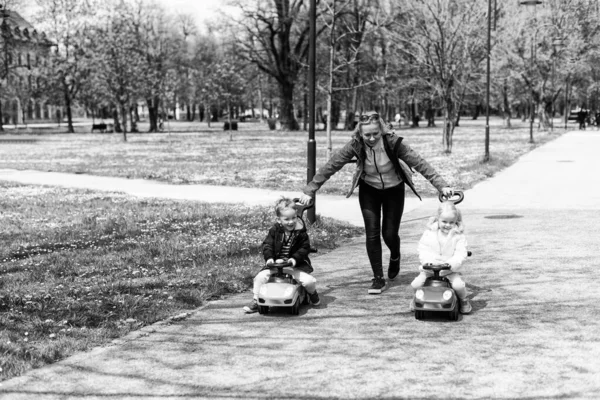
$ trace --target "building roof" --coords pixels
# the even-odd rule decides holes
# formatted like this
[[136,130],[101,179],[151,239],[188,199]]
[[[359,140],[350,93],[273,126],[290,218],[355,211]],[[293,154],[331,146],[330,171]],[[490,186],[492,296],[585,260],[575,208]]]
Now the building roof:
[[23,18],[18,12],[11,10],[5,10],[0,5],[0,17],[3,21],[0,21],[1,26],[8,26],[10,32],[13,37],[17,37],[24,41],[35,42],[43,45],[50,46],[54,43],[48,40],[44,32],[38,32],[33,25]]
[[0,15],[3,19],[6,14],[6,21],[12,29],[13,28],[17,27],[22,30],[26,29],[29,31],[34,31],[36,28],[23,18],[18,12],[10,10],[0,10]]

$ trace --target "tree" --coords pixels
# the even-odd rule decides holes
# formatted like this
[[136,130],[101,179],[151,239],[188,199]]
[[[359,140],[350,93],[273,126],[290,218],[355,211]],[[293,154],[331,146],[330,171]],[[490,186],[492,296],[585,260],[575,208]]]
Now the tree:
[[299,126],[294,113],[294,91],[297,79],[302,67],[306,63],[309,43],[309,25],[306,2],[302,0],[256,0],[253,7],[238,4],[242,11],[242,17],[234,21],[239,38],[235,41],[240,44],[240,55],[249,61],[257,65],[259,69],[276,80],[279,86],[280,111],[279,118],[282,128],[286,130],[298,130]]
[[65,108],[68,126],[68,132],[74,133],[73,123],[72,108],[75,102],[79,91],[84,80],[89,74],[89,68],[85,54],[85,37],[89,24],[89,19],[92,15],[90,3],[77,0],[36,0],[40,9],[39,13],[42,18],[42,26],[56,46],[51,58],[46,74],[48,78],[46,88],[50,91],[54,90],[61,93],[62,103]]
[[181,42],[177,40],[174,30],[170,28],[171,22],[164,9],[156,5],[149,7],[139,3],[138,22],[135,27],[135,39],[137,44],[134,50],[139,56],[139,94],[145,101],[148,108],[149,120],[149,132],[157,132],[160,109],[163,104],[167,92],[171,92],[171,82],[167,82],[170,76],[169,71],[175,67],[176,63],[175,58],[181,47]]
[[441,101],[444,111],[443,143],[444,151],[448,153],[452,152],[452,138],[457,117],[459,100],[463,89],[472,78],[474,70],[478,69],[485,57],[484,35],[479,34],[484,31],[484,23],[487,19],[484,11],[475,0],[458,0],[450,2],[441,0],[430,1],[420,0],[407,3],[408,18],[404,19],[404,29],[396,38],[405,45],[398,49],[416,62],[420,72],[420,82],[431,89]]
[[95,39],[89,50],[93,57],[94,72],[103,84],[104,91],[115,108],[115,130],[122,130],[124,141],[127,141],[127,121],[132,107],[137,106],[137,101],[140,96],[144,81],[143,75],[145,62],[143,55],[139,47],[140,17],[143,13],[144,3],[131,4],[119,0],[115,5],[110,5],[103,25],[96,26],[94,31]]

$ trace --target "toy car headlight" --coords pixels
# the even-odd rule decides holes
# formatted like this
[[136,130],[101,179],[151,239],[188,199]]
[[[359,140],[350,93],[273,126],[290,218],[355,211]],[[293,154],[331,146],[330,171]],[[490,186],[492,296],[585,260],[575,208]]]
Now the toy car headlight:
[[453,294],[454,293],[450,290],[446,290],[445,292],[444,290],[443,296],[442,296],[444,300],[448,300],[452,298]]
[[259,293],[261,296],[265,296],[267,292],[267,288],[266,285],[262,285],[260,288]]
[[294,290],[294,287],[292,286],[286,288],[284,293],[284,297],[288,297],[292,295]]
[[415,294],[416,299],[421,300],[423,300],[424,296],[424,291],[421,289],[420,289],[416,291]]

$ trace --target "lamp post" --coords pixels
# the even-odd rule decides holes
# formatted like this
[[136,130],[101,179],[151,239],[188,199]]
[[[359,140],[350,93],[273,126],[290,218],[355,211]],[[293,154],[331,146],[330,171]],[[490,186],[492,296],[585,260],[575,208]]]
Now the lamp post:
[[[533,79],[530,85],[532,85],[531,89],[530,104],[530,138],[529,142],[534,144],[533,133],[533,127],[535,115],[535,110],[533,94]],[[518,4],[525,6],[533,6],[535,10],[536,5],[542,4],[542,0],[521,0]],[[533,65],[534,47],[533,40],[532,38],[531,48],[531,52],[530,67],[533,72]]]
[[[8,37],[6,21],[8,14],[4,6],[0,3],[0,7],[1,27],[1,32],[2,42],[3,50],[2,48],[4,58],[3,63],[3,70],[0,74],[0,81],[4,81],[6,78],[6,85],[8,82],[9,60],[8,47]],[[2,107],[2,100],[0,95],[0,131],[4,131],[3,124],[4,117]]]
[[491,13],[492,9],[491,2],[493,0],[488,0],[488,15],[487,38],[487,59],[486,82],[486,116],[485,139],[485,147],[484,162],[488,162],[490,160],[489,147],[490,138],[489,119],[490,88],[490,63],[491,41]]
[[[316,152],[315,129],[315,92],[316,70],[316,0],[310,0],[310,6],[309,17],[310,21],[309,34],[309,68],[308,81],[309,97],[308,101],[309,125],[309,137],[307,145],[307,184],[312,180],[316,172]],[[310,223],[314,223],[316,219],[316,194],[313,199],[314,206],[307,211],[307,217]]]
[[[556,62],[556,58],[557,50],[563,47],[564,38],[556,37],[553,40],[552,48],[553,46],[552,61],[552,85],[553,93],[555,90],[555,78]],[[554,118],[555,108],[555,99],[553,95],[551,106],[551,120],[550,118],[551,126],[551,132],[553,133]],[[565,103],[565,105],[565,115],[567,112]]]

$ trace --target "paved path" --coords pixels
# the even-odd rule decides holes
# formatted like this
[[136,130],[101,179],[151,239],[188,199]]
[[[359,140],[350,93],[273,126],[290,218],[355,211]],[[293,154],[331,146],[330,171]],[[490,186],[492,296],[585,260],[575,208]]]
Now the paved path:
[[[245,315],[239,311],[249,298],[248,292],[213,302],[193,313],[187,320],[171,325],[157,323],[118,340],[113,345],[77,355],[2,383],[0,393],[1,399],[248,399],[403,398],[414,399],[445,398],[477,399],[548,398],[597,399],[600,388],[600,293],[593,277],[597,267],[598,212],[600,208],[600,158],[594,154],[600,147],[600,132],[571,132],[523,157],[513,166],[467,192],[462,207],[474,256],[466,273],[475,312],[455,323],[416,321],[407,308],[411,293],[407,286],[416,273],[416,244],[424,226],[419,218],[432,214],[436,203],[429,199],[407,213],[402,227],[403,271],[391,288],[381,296],[366,295],[370,275],[362,238],[315,259],[317,281],[323,303],[320,307],[303,308],[300,317]],[[1,173],[0,178],[14,180],[36,174]],[[517,216],[506,220],[488,217]]]
[[[131,179],[52,172],[46,172],[26,170],[0,169],[0,180],[10,181],[29,184],[60,186],[94,190],[123,192],[134,196],[163,198],[209,202],[242,203],[249,205],[272,205],[279,196],[298,197],[301,192],[284,192],[280,191],[205,185],[175,185],[140,179]],[[346,221],[357,226],[363,226],[362,217],[358,204],[358,199],[356,195],[349,198],[339,195],[317,195],[317,213],[333,218]],[[406,197],[405,213],[420,206],[421,202],[417,197]]]

